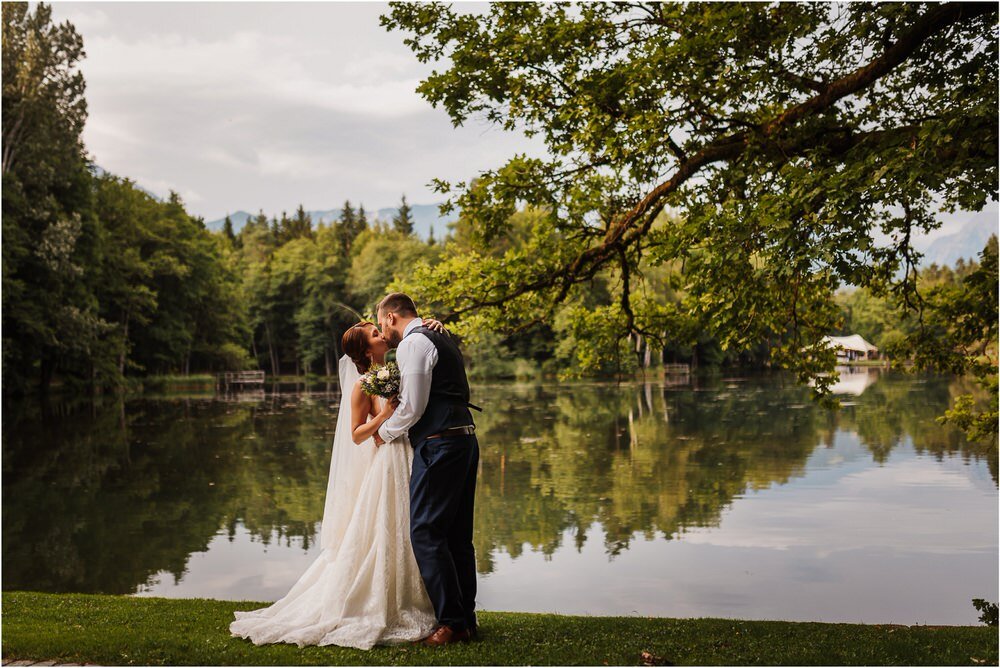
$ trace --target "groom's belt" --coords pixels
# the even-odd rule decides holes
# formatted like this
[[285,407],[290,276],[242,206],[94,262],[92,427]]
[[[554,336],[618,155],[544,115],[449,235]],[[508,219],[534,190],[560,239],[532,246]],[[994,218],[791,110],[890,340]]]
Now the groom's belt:
[[438,438],[463,435],[469,435],[475,433],[475,426],[463,426],[461,427],[457,427],[446,429],[438,433],[427,436],[426,439]]

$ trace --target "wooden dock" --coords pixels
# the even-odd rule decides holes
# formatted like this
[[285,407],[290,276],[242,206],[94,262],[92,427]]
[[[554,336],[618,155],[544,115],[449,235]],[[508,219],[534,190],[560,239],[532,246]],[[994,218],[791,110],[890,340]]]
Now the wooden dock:
[[265,378],[265,372],[261,370],[255,371],[227,372],[218,374],[216,380],[216,389],[225,392],[248,387],[255,389],[263,389]]
[[687,364],[664,364],[662,367],[665,375],[686,375],[690,373],[690,366]]

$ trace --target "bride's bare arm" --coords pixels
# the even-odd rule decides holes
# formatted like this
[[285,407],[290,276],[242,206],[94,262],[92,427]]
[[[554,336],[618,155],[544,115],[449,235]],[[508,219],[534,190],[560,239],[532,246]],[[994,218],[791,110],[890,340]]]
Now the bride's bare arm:
[[353,387],[351,396],[352,438],[355,444],[360,444],[377,432],[379,428],[392,414],[395,409],[394,401],[386,401],[381,411],[370,419],[373,399],[364,393],[359,379]]

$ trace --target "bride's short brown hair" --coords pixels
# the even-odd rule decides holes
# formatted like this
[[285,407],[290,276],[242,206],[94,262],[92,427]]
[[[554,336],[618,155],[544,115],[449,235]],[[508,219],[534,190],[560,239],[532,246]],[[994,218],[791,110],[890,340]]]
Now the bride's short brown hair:
[[367,355],[368,351],[368,343],[367,326],[377,327],[375,324],[368,321],[360,321],[346,330],[342,338],[342,349],[351,359],[360,373],[363,374],[367,372],[370,366],[370,361]]

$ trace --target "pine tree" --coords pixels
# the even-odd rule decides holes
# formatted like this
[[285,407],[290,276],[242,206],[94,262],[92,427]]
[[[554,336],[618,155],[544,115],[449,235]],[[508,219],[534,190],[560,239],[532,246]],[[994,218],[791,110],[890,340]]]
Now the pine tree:
[[434,235],[434,229],[432,224],[430,227],[428,241],[427,240],[428,245],[433,246],[437,243],[436,242]]
[[352,228],[356,223],[356,214],[349,200],[346,200],[340,215],[340,222],[347,228]]
[[345,255],[349,255],[354,241],[360,233],[366,229],[368,225],[363,205],[356,214],[349,201],[347,199],[342,210],[339,222],[335,224],[341,244],[344,250]]
[[413,234],[414,224],[411,211],[411,207],[407,204],[405,194],[404,194],[397,214],[393,219],[393,223],[395,230],[404,234],[409,235]]
[[229,240],[230,244],[235,245],[236,240],[232,222],[230,217],[228,214],[225,218],[222,231],[225,237]]
[[284,239],[286,241],[302,237],[307,237],[311,238],[313,233],[311,216],[305,212],[304,207],[300,204],[293,219],[283,219]]

